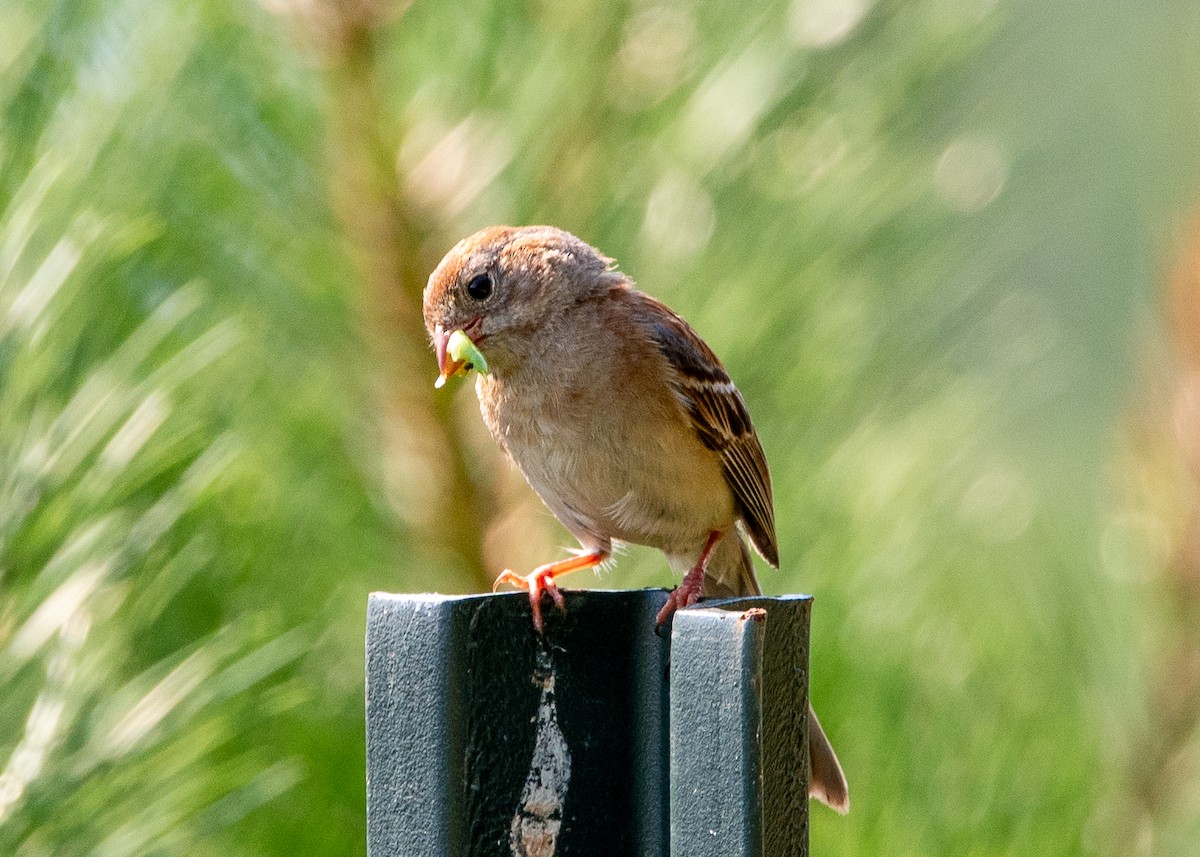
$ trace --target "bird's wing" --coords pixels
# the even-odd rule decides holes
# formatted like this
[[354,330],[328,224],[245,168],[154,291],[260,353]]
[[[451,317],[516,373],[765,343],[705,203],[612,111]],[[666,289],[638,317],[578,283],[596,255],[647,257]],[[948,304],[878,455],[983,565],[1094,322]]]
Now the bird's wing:
[[760,555],[775,568],[779,564],[769,472],[764,453],[741,394],[715,354],[685,321],[666,306],[642,293],[631,290],[630,294],[645,302],[638,317],[646,320],[651,338],[670,366],[669,383],[673,393],[684,409],[694,432],[705,446],[719,454],[725,478],[733,493],[748,535]]

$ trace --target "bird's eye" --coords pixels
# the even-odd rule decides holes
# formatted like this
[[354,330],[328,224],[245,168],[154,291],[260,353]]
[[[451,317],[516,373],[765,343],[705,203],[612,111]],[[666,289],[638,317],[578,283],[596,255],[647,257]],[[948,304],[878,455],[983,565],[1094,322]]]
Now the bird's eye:
[[466,286],[467,293],[473,299],[479,301],[487,299],[493,293],[493,284],[491,278],[486,274],[479,274],[471,279]]

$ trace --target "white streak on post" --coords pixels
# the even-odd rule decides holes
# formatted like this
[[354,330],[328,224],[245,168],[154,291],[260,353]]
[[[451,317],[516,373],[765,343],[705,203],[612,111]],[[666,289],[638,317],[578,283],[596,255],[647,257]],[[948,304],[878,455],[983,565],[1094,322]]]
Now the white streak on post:
[[548,650],[543,648],[538,651],[535,682],[542,684],[542,691],[537,714],[537,733],[529,772],[522,792],[521,801],[510,826],[510,852],[515,857],[553,857],[563,818],[563,810],[570,778],[571,758],[565,737],[558,724],[553,667]]

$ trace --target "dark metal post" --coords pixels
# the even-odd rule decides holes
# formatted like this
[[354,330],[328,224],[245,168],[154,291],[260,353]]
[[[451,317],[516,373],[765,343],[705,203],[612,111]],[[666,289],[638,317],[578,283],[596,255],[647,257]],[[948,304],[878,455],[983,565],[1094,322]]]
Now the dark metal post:
[[654,616],[666,598],[661,589],[623,592],[567,592],[567,614],[548,609],[546,637],[534,634],[523,593],[466,597],[372,595],[368,609],[367,653],[368,853],[372,857],[424,857],[428,855],[605,855],[804,855],[807,838],[806,695],[808,598],[741,599],[677,614],[673,634],[654,634]]
[[671,855],[679,857],[802,857],[808,853],[808,749],[807,740],[808,634],[811,600],[807,595],[781,598],[744,598],[713,602],[713,607],[680,611],[674,618],[670,700],[670,755]]

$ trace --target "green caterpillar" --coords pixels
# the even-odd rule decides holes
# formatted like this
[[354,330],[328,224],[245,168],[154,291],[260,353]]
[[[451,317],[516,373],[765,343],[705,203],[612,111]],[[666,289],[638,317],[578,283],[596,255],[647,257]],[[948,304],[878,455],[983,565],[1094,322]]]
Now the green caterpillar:
[[488,374],[489,370],[487,362],[484,356],[471,339],[462,330],[455,330],[451,335],[447,343],[447,351],[452,358],[457,361],[466,361],[463,371],[474,369],[481,374]]

